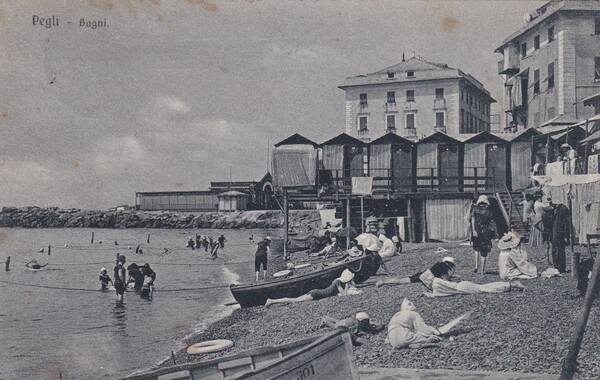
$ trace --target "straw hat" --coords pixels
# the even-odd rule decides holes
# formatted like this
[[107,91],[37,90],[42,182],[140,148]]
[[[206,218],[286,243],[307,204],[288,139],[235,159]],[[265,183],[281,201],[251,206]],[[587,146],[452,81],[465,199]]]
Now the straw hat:
[[397,236],[393,236],[391,240],[395,243],[398,243],[399,241],[398,237]]
[[500,250],[504,250],[511,249],[516,247],[520,244],[521,236],[520,236],[515,233],[511,231],[502,236],[502,237],[498,242],[498,247]]
[[455,264],[455,259],[451,257],[447,256],[445,257],[444,257],[442,261],[445,262],[453,264]]
[[376,252],[380,250],[379,244],[378,246],[376,243],[372,243],[365,247],[364,248],[369,251]]
[[488,198],[486,195],[480,195],[477,200],[476,204],[480,204],[483,203],[489,205],[490,205]]
[[339,278],[342,283],[347,283],[353,280],[354,276],[354,272],[353,274],[349,269],[345,269]]
[[561,146],[561,148],[564,148],[569,149],[572,147],[567,143],[563,143]]
[[266,240],[271,241],[272,240],[270,236],[267,236],[263,239]]
[[370,319],[370,316],[365,312],[358,312],[355,317],[356,319],[360,321],[361,320]]
[[106,268],[104,267],[102,268],[101,269],[101,273],[106,272],[107,272]]
[[357,247],[356,246],[349,249],[347,252],[350,257],[357,257],[361,256],[363,252]]

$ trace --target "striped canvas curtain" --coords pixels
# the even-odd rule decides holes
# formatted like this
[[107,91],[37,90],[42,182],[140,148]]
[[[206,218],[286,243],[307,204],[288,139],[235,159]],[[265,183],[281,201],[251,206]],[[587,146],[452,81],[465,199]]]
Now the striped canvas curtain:
[[[433,168],[433,175],[436,176],[438,175],[438,143],[427,143],[423,144],[417,144],[417,177],[429,176],[431,172],[430,168]],[[428,180],[418,180],[418,186],[430,186],[430,181]]]
[[426,199],[427,231],[430,239],[453,242],[463,241],[469,239],[469,221],[471,201],[467,199]]
[[339,145],[328,145],[323,147],[323,168],[327,170],[343,170],[343,146]]
[[[484,177],[486,174],[482,168],[485,168],[486,164],[485,158],[486,150],[485,152],[486,147],[485,144],[480,143],[474,144],[470,144],[468,143],[464,145],[464,177],[473,177],[475,173],[473,168],[476,167],[478,168],[477,175],[479,177]],[[467,186],[474,186],[474,180],[466,180],[465,178],[464,184]],[[481,179],[478,179],[478,186],[483,186],[485,180]]]
[[513,190],[520,189],[525,189],[530,183],[530,168],[532,167],[531,156],[531,149],[530,142],[524,141],[519,141],[511,143],[511,166],[512,186]]
[[[390,171],[384,169],[391,169],[391,146],[388,144],[383,144],[381,145],[370,145],[370,158],[369,162],[370,176],[373,177],[387,177],[389,172]],[[376,187],[383,186],[387,186],[388,180],[374,180],[373,185]]]

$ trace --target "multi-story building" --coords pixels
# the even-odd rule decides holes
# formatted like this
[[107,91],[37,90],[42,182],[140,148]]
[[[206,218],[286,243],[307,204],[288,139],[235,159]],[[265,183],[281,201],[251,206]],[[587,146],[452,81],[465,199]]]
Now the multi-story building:
[[345,119],[346,133],[365,141],[371,141],[387,133],[395,133],[405,138],[415,140],[439,131],[452,135],[490,131],[490,105],[495,101],[481,83],[471,76],[458,69],[451,68],[444,64],[431,63],[417,58],[411,58],[393,66],[388,67],[373,73],[346,78],[346,83],[338,87],[346,92],[346,108]]
[[552,124],[568,124],[592,115],[593,111],[582,104],[583,99],[597,92],[600,88],[600,0],[552,0],[531,14],[525,14],[526,25],[506,39],[494,52],[503,54],[503,58],[498,64],[498,73],[504,76],[505,82],[504,106],[506,113],[505,126],[515,131],[530,127],[537,127]]

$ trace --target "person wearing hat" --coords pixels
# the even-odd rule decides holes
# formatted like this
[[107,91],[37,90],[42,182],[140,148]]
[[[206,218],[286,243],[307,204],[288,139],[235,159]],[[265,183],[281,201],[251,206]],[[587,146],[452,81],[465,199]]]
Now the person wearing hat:
[[123,255],[119,255],[116,264],[114,268],[114,278],[115,276],[114,285],[117,296],[117,302],[122,304],[124,294],[126,287],[126,271],[124,265],[126,262],[126,257]]
[[336,237],[332,237],[330,243],[326,245],[323,249],[317,252],[313,253],[308,256],[312,257],[325,256],[325,258],[329,257],[331,255],[336,253],[339,249],[337,245],[337,239]]
[[513,231],[509,231],[508,233],[504,234],[498,242],[498,247],[500,251],[498,262],[500,278],[505,280],[520,279],[532,279],[538,277],[538,272],[536,267],[528,261],[527,253],[521,245],[521,236]]
[[561,146],[564,155],[563,159],[565,162],[565,174],[572,175],[577,174],[577,163],[578,155],[576,150],[571,147],[568,143],[563,143]]
[[376,287],[380,287],[387,284],[392,285],[399,285],[417,283],[421,283],[429,289],[431,290],[431,283],[434,278],[442,278],[448,280],[453,276],[456,264],[454,258],[447,256],[440,262],[435,263],[431,268],[423,272],[418,272],[408,277],[391,277],[377,281]]
[[354,316],[349,317],[340,320],[327,316],[322,317],[319,327],[329,327],[329,328],[342,330],[350,333],[353,345],[359,346],[367,342],[359,337],[365,333],[376,334],[383,330],[386,326],[384,325],[372,323],[369,315],[365,312],[359,312]]
[[382,259],[390,258],[391,257],[395,255],[396,248],[394,242],[385,235],[381,233],[378,237],[379,239],[382,243],[382,245],[378,252]]
[[345,269],[342,273],[340,277],[336,279],[325,289],[314,289],[303,295],[295,298],[289,298],[267,299],[265,306],[268,307],[274,304],[280,304],[318,300],[338,295],[346,295],[349,289],[354,286],[353,280],[355,274],[348,269]]
[[259,273],[262,265],[263,273],[263,280],[266,280],[267,268],[268,256],[270,252],[271,237],[266,236],[263,240],[257,244],[257,250],[255,254],[255,282],[259,282]]
[[107,270],[103,266],[100,273],[99,280],[101,284],[101,290],[103,291],[107,291],[109,283],[114,286],[113,282],[109,275],[107,274]]
[[492,240],[496,234],[495,224],[489,201],[487,195],[481,195],[473,207],[471,214],[471,229],[473,249],[474,249],[475,267],[473,272],[477,273],[481,267],[481,275],[485,274],[485,269],[487,257],[491,250],[492,246]]
[[441,297],[459,295],[487,293],[496,293],[509,292],[513,290],[524,291],[524,286],[520,281],[498,282],[483,284],[478,284],[470,281],[452,282],[439,278],[433,278],[431,285],[432,292],[423,293],[423,296],[430,297]]

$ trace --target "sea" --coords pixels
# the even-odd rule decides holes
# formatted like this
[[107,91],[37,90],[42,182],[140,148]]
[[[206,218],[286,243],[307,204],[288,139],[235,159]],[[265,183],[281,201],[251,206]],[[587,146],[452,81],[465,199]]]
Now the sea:
[[[209,324],[229,315],[234,307],[224,305],[233,301],[228,284],[252,281],[255,244],[250,239],[258,240],[275,231],[247,230],[111,229],[3,229],[0,236],[0,379],[106,379],[125,376],[169,358],[171,351],[182,348],[182,339],[206,328]],[[127,257],[126,266],[134,262],[140,264],[149,263],[157,274],[154,295],[151,300],[142,299],[132,290],[125,292],[123,305],[118,305],[114,291],[101,292],[98,278],[102,267],[106,268],[111,279],[117,253]],[[218,251],[219,259],[211,259],[209,252],[187,248],[188,239],[198,234],[217,237],[223,233],[226,238],[225,248]],[[38,271],[29,270],[25,265],[31,259],[48,266]],[[3,264],[7,256],[11,256],[10,271],[6,272]],[[144,253],[136,253],[138,246]]]

